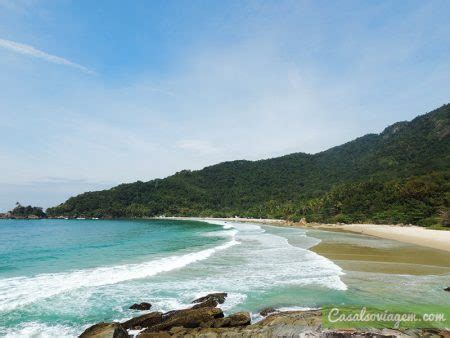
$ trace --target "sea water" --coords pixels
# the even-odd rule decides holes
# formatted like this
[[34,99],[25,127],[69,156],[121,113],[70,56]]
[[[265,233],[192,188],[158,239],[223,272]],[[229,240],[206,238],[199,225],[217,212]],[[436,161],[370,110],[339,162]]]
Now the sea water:
[[[246,223],[158,220],[0,220],[0,336],[13,337],[75,337],[90,325],[102,321],[119,321],[128,319],[140,313],[129,309],[130,304],[147,301],[153,304],[152,311],[166,311],[188,307],[193,299],[211,292],[228,292],[228,298],[221,308],[228,313],[243,310],[253,312],[256,319],[258,311],[267,306],[282,308],[313,308],[332,303],[338,304],[374,302],[380,299],[380,289],[392,303],[398,300],[398,291],[383,288],[387,280],[379,275],[348,273],[328,259],[308,250],[320,241],[320,236],[311,236],[305,230],[275,227]],[[417,277],[413,282],[437,288],[436,278]],[[411,276],[396,276],[390,283],[411,283]],[[401,301],[409,299],[406,292]]]

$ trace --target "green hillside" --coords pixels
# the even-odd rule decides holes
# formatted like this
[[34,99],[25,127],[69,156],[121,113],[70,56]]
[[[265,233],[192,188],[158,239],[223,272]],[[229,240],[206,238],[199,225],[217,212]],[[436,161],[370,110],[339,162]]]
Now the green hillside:
[[448,214],[450,195],[449,191],[450,155],[450,105],[448,104],[427,114],[419,116],[410,122],[400,122],[388,127],[380,134],[369,134],[347,143],[316,154],[296,153],[276,158],[257,161],[234,161],[221,163],[196,171],[182,171],[163,179],[120,185],[108,190],[86,193],[71,198],[61,205],[47,210],[49,215],[112,217],[136,217],[164,215],[205,216],[233,216],[286,218],[295,220],[305,217],[311,221],[327,221],[358,222],[362,221],[408,223],[427,225],[443,222]]

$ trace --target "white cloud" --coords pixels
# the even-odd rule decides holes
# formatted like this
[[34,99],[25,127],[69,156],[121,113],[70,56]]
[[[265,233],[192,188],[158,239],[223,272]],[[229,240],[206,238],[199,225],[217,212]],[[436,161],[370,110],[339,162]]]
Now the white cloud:
[[210,142],[198,140],[181,140],[176,143],[177,147],[185,150],[189,150],[197,153],[204,154],[208,154],[217,153],[220,149],[211,144]]
[[9,40],[3,39],[0,38],[0,47],[20,54],[31,56],[37,58],[42,59],[49,62],[66,66],[72,67],[82,71],[88,74],[95,74],[95,72],[91,70],[86,67],[73,62],[61,57],[46,53],[29,45],[23,44]]

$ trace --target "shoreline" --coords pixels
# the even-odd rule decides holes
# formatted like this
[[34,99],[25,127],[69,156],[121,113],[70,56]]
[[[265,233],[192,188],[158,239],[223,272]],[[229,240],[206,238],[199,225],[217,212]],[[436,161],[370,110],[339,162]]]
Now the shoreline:
[[234,222],[246,222],[287,227],[293,227],[305,229],[314,229],[330,231],[342,231],[371,236],[430,248],[450,252],[450,231],[429,229],[417,226],[384,225],[372,224],[328,224],[310,223],[304,224],[275,219],[261,219],[239,218],[179,217],[168,217],[164,218],[155,218],[158,219],[203,220],[212,220]]

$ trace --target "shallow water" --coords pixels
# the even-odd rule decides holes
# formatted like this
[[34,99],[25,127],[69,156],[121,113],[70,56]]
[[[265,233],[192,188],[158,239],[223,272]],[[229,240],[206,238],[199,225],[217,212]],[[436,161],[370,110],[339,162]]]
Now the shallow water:
[[[332,261],[308,250],[320,242],[321,232],[309,235],[305,230],[237,223],[155,220],[0,220],[0,336],[48,337],[61,336],[75,336],[88,326],[99,321],[123,320],[137,314],[127,308],[135,302],[150,301],[153,305],[152,310],[166,311],[187,306],[195,298],[210,292],[228,292],[229,296],[222,308],[227,312],[245,310],[255,312],[266,306],[311,308],[326,304],[389,302],[418,302],[425,297],[443,303],[440,286],[448,276],[409,276],[345,271]],[[423,290],[411,294],[408,289]]]

